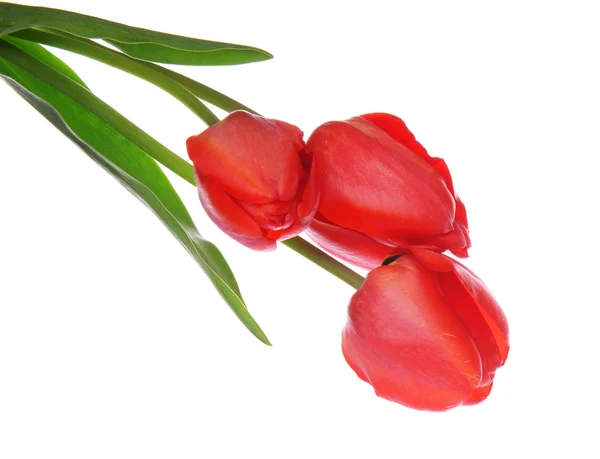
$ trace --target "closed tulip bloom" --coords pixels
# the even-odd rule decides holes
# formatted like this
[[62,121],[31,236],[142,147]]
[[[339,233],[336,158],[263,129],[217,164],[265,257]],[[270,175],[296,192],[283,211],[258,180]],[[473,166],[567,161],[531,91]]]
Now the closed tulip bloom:
[[268,119],[242,111],[235,111],[217,124],[187,140],[188,154],[194,165],[200,201],[209,216],[220,229],[245,246],[258,250],[273,250],[276,246],[276,241],[293,237],[305,229],[310,223],[316,211],[319,195],[318,170],[312,165],[312,156],[304,151],[303,132],[296,127],[281,121]]
[[448,168],[442,159],[431,157],[408,129],[402,120],[392,115],[374,112],[344,121],[329,122],[317,128],[307,141],[306,151],[319,160],[323,178],[319,208],[308,233],[319,246],[345,261],[367,269],[379,266],[387,254],[412,245],[438,251],[450,250],[457,256],[466,257],[470,242],[465,207],[456,195]]
[[461,264],[442,254],[424,249],[413,249],[388,265],[379,267],[369,273],[364,283],[354,295],[349,303],[348,320],[342,335],[342,349],[347,362],[360,378],[372,385],[378,396],[420,410],[440,411],[461,405],[471,405],[486,399],[491,390],[496,369],[504,364],[509,351],[508,326],[505,316],[490,292],[476,275]]

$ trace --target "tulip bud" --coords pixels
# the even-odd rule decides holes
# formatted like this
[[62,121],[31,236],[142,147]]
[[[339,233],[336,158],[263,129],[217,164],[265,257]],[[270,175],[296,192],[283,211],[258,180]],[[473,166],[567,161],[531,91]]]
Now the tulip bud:
[[307,142],[306,151],[319,160],[323,180],[318,211],[308,233],[319,246],[345,261],[367,269],[379,266],[386,255],[413,246],[439,251],[451,250],[457,256],[466,257],[470,242],[465,207],[456,195],[448,168],[441,158],[432,158],[399,118],[389,114],[375,113],[352,118],[346,121],[325,123],[314,131]]
[[187,140],[188,154],[194,165],[200,201],[208,215],[219,228],[245,246],[258,250],[273,250],[276,246],[276,241],[291,238],[305,229],[310,223],[316,211],[319,195],[318,170],[312,166],[312,156],[304,151],[303,132],[296,127],[281,121],[268,119],[242,111],[236,111],[198,135],[191,137]]
[[378,396],[418,410],[442,411],[456,406],[474,404],[486,399],[491,390],[496,369],[504,364],[509,351],[508,326],[505,316],[490,292],[477,276],[461,264],[444,255],[424,249],[412,249],[389,265],[379,267],[369,273],[363,285],[352,297],[349,305],[348,320],[342,335],[342,347],[345,359],[360,378],[372,385]]

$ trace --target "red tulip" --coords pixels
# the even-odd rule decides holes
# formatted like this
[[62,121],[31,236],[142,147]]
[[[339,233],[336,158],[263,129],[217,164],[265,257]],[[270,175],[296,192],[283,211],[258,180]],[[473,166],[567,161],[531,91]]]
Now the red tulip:
[[200,200],[208,215],[220,229],[245,246],[258,250],[273,250],[276,246],[276,241],[293,237],[305,229],[310,223],[316,211],[319,193],[318,170],[312,166],[312,156],[304,151],[303,132],[296,127],[281,121],[268,119],[242,111],[235,111],[217,124],[187,140],[187,147],[190,158],[194,164]]
[[349,305],[348,320],[342,335],[342,349],[348,363],[360,378],[372,385],[377,395],[409,407],[422,410],[441,411],[457,406],[474,404],[486,399],[491,390],[496,369],[504,364],[509,350],[507,321],[502,311],[488,289],[476,275],[461,264],[444,255],[424,249],[413,249],[388,265],[379,267],[369,273],[364,283],[352,297]]
[[389,253],[398,252],[412,245],[438,251],[450,250],[457,256],[466,257],[470,242],[465,207],[455,194],[451,177],[445,162],[439,158],[432,158],[399,118],[389,114],[375,113],[352,118],[346,121],[326,123],[315,130],[307,142],[306,151],[319,160],[323,178],[319,208],[308,233],[318,245],[343,260],[367,269],[377,267]]

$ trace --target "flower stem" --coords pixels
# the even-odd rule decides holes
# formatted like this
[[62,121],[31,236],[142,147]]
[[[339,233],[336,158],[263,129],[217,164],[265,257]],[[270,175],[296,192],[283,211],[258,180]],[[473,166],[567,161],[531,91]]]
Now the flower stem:
[[357,289],[361,286],[365,279],[358,274],[299,236],[281,242],[288,247],[329,272],[347,284]]

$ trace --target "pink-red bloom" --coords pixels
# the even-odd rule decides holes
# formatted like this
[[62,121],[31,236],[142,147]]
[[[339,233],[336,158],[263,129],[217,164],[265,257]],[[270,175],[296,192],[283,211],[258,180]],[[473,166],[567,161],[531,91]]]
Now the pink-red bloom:
[[465,207],[455,193],[448,167],[442,159],[430,157],[425,149],[415,138],[401,119],[389,114],[375,113],[352,118],[346,121],[328,122],[316,129],[307,142],[306,151],[319,161],[322,174],[322,182],[319,208],[308,233],[319,246],[345,261],[367,269],[378,267],[387,255],[414,246],[440,251],[450,250],[457,256],[466,257],[470,242]]
[[509,351],[508,326],[505,316],[490,292],[476,275],[461,264],[446,256],[428,249],[413,249],[387,265],[379,267],[372,271],[350,301],[347,322],[342,335],[342,348],[346,360],[359,377],[373,386],[377,395],[412,408],[439,411],[462,405],[474,404],[486,399],[491,390],[496,369],[504,364]]
[[281,121],[268,119],[242,111],[235,111],[217,124],[187,140],[188,154],[194,165],[200,200],[207,213],[219,228],[243,245],[258,250],[270,250],[276,248],[276,241],[293,237],[305,229],[310,223],[316,211],[319,194],[318,168],[313,167],[312,156],[304,151],[303,132],[296,127]]

